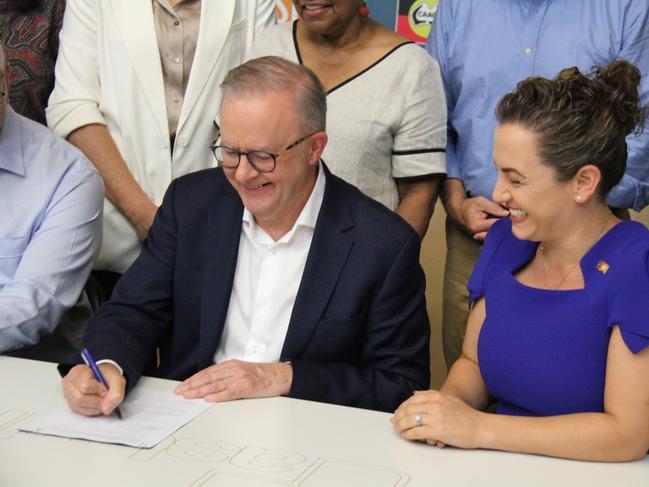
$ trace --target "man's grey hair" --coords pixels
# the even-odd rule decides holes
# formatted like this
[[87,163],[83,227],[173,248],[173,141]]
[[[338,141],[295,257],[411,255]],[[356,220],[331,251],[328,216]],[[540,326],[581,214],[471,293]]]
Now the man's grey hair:
[[306,128],[310,132],[324,131],[326,127],[326,95],[323,85],[314,73],[306,67],[276,56],[267,56],[251,60],[231,70],[226,76],[221,85],[224,99],[231,96],[251,94],[263,94],[269,92],[275,92],[285,94],[292,98]]

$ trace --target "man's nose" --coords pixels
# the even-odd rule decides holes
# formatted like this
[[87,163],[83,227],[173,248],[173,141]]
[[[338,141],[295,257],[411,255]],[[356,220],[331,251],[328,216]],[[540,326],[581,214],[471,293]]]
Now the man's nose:
[[236,169],[235,176],[238,182],[244,182],[249,180],[259,175],[259,171],[251,164],[248,158],[248,154],[244,153],[240,155],[239,165]]

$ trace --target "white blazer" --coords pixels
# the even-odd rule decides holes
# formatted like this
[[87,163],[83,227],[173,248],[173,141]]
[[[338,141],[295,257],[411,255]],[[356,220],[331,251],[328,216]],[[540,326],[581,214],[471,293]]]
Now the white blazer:
[[[195,55],[180,116],[172,156],[171,151],[162,70],[153,17],[152,0],[68,0],[60,37],[60,46],[55,71],[56,82],[46,111],[48,126],[60,136],[66,137],[74,130],[89,124],[102,124],[106,126],[135,179],[154,203],[159,205],[170,182],[176,177],[214,165],[215,161],[209,150],[209,144],[214,140],[221,97],[219,86],[227,71],[241,63],[257,29],[275,23],[274,0],[202,0],[200,26]],[[95,268],[123,273],[138,255],[140,245],[134,228],[122,213],[105,199],[103,241]]]

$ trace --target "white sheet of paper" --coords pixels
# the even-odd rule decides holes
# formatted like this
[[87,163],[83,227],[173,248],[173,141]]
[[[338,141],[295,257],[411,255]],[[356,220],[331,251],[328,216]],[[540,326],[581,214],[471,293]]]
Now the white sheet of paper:
[[114,415],[108,416],[88,417],[71,411],[67,405],[42,416],[31,418],[18,426],[18,430],[47,435],[84,439],[97,442],[119,444],[141,448],[151,448],[169,436],[213,405],[201,399],[188,400],[174,394],[136,387],[119,407],[123,417],[121,420]]

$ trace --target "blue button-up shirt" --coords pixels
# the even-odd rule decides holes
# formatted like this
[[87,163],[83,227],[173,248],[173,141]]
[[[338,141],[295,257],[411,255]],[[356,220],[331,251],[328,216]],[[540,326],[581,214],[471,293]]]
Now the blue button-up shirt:
[[[467,191],[473,196],[491,197],[498,174],[492,160],[493,133],[496,126],[495,107],[501,97],[514,89],[518,81],[533,75],[554,78],[562,68],[576,66],[583,72],[595,63],[605,65],[617,58],[623,58],[636,65],[642,73],[641,98],[643,103],[649,103],[649,3],[644,0],[440,0],[434,24],[427,45],[427,51],[439,62],[447,96],[449,120],[449,134],[446,153],[448,177],[461,179]],[[627,139],[629,154],[626,172],[621,182],[610,193],[608,203],[613,207],[641,210],[649,203],[649,129],[639,136],[630,135]]]
[[7,106],[4,123],[0,133],[0,352],[21,348],[38,342],[41,334],[51,332],[57,325],[64,311],[77,301],[96,257],[101,241],[101,219],[104,191],[101,177],[79,151],[63,140],[50,133],[46,127],[20,116]]

